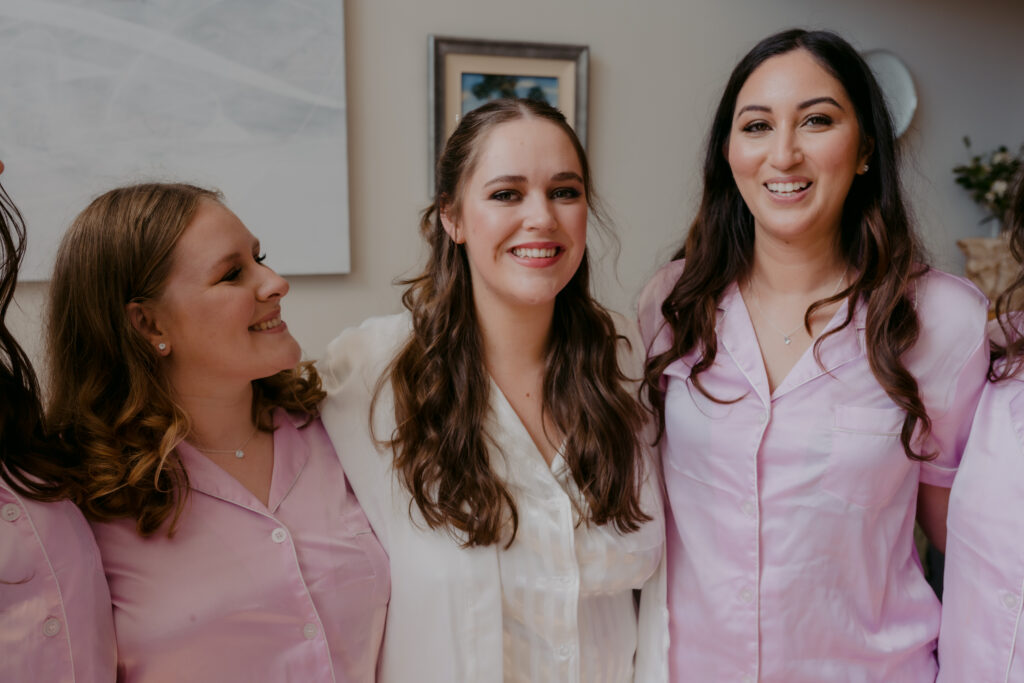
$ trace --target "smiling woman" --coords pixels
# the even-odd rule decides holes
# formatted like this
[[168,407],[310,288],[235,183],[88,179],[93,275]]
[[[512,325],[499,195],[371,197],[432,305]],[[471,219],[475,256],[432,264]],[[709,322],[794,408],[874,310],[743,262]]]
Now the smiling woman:
[[[496,100],[466,115],[450,138],[437,166],[438,194],[420,222],[431,251],[424,273],[406,283],[406,315],[373,319],[340,335],[329,347],[321,369],[328,395],[322,407],[324,423],[390,559],[394,586],[381,661],[380,681],[399,683],[617,683],[666,681],[661,561],[664,535],[657,474],[649,460],[644,414],[629,379],[640,374],[639,341],[590,296],[586,221],[594,198],[588,166],[580,142],[557,109],[529,100]],[[633,593],[644,588],[638,613]]]
[[650,282],[640,299],[640,322],[647,348],[646,389],[660,419],[660,443],[670,515],[667,553],[672,679],[802,682],[837,680],[934,681],[940,605],[922,575],[913,540],[914,516],[940,549],[945,539],[945,505],[987,369],[984,298],[970,284],[927,267],[902,202],[896,142],[881,93],[867,65],[846,41],[830,32],[791,30],[761,40],[736,66],[724,90],[708,137],[702,202],[682,250]]
[[210,680],[374,681],[389,592],[387,559],[374,537],[319,420],[317,403],[323,396],[318,375],[309,364],[299,364],[300,350],[283,320],[281,304],[289,285],[265,263],[258,241],[213,192],[187,185],[150,184],[115,189],[94,200],[76,219],[61,244],[51,289],[49,347],[53,383],[49,411],[55,429],[76,459],[73,470],[84,489],[82,505],[96,535],[113,602],[119,681]]

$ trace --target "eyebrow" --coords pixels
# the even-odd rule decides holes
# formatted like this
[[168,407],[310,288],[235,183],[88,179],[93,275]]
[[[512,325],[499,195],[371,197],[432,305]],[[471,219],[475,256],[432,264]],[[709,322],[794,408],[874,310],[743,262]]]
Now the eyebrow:
[[[526,182],[526,177],[521,175],[502,175],[494,178],[484,184],[485,188],[497,184],[514,184]],[[577,173],[573,171],[565,171],[554,174],[551,178],[552,181],[558,182],[570,180],[582,183],[584,182],[581,176]]]
[[[797,105],[797,109],[801,110],[823,103],[830,104],[845,112],[843,107],[833,98],[829,96],[822,96],[803,101]],[[744,107],[737,112],[736,117],[737,118],[746,111],[756,111],[760,112],[771,113],[772,109],[764,105],[751,104]]]
[[[244,255],[240,252],[236,251],[226,255],[220,259],[213,265],[212,269],[216,270],[227,264],[244,258]],[[258,239],[255,239],[252,243],[252,251],[259,252],[261,245]]]

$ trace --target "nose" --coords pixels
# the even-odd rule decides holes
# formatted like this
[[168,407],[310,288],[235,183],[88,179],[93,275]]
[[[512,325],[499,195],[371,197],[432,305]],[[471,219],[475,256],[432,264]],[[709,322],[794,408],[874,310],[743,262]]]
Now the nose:
[[538,192],[530,195],[524,205],[526,212],[524,218],[527,230],[534,231],[551,231],[557,227],[557,220],[550,200],[545,193]]
[[277,298],[281,298],[287,294],[290,288],[287,280],[268,267],[264,267],[262,277],[258,285],[257,295],[260,300],[271,300]]
[[796,132],[792,129],[787,127],[780,127],[774,136],[770,153],[770,163],[779,170],[786,170],[800,163],[803,159],[803,155]]

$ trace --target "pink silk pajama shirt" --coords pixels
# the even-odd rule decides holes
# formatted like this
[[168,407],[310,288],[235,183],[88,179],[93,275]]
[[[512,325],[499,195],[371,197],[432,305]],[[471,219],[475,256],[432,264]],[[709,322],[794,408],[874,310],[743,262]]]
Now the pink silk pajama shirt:
[[[919,482],[948,487],[952,481],[986,375],[986,301],[975,288],[957,278],[933,271],[916,282],[916,306],[921,325],[919,341],[903,358],[916,379],[933,427],[925,448],[938,456],[925,464],[907,458],[898,437],[905,415],[885,393],[871,372],[865,350],[866,306],[857,304],[851,324],[821,344],[819,365],[810,348],[771,393],[754,329],[735,283],[721,297],[717,321],[718,353],[715,364],[699,377],[712,396],[735,402],[718,404],[699,392],[688,377],[696,352],[675,361],[664,373],[666,425],[661,450],[669,510],[667,547],[671,680],[799,683],[820,681],[931,683],[936,675],[935,647],[941,608],[923,575],[912,539]],[[640,299],[640,323],[650,355],[666,350],[672,337],[660,314],[661,304],[684,269],[679,260],[659,270]],[[848,309],[843,304],[828,325],[831,330],[843,321]]]
[[300,430],[302,419],[279,410],[275,413],[274,462],[268,506],[262,503],[230,475],[186,443],[177,448],[189,475],[192,490],[174,537],[162,530],[150,538],[139,537],[132,519],[94,525],[112,597],[118,648],[119,680],[125,683],[177,681],[231,683],[269,682],[280,683],[352,682],[370,683],[374,680],[390,589],[387,558],[372,532],[319,420]]

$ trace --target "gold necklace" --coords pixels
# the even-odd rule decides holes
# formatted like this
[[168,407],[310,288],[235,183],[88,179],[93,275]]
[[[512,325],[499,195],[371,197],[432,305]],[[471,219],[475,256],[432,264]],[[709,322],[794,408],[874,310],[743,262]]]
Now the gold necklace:
[[242,459],[245,455],[244,448],[248,445],[255,436],[259,430],[259,426],[257,424],[253,431],[245,441],[237,449],[215,449],[205,448],[195,444],[195,448],[200,451],[206,453],[229,454],[234,454],[235,458]]
[[[750,290],[752,302],[764,320],[778,333],[782,336],[785,344],[790,345],[792,341],[792,335],[804,328],[804,324],[802,323],[791,331],[787,333],[780,328],[768,315],[761,306],[759,302],[759,298],[751,282],[751,286],[747,289]],[[839,290],[848,273],[848,267],[843,272],[828,298],[834,296]]]

